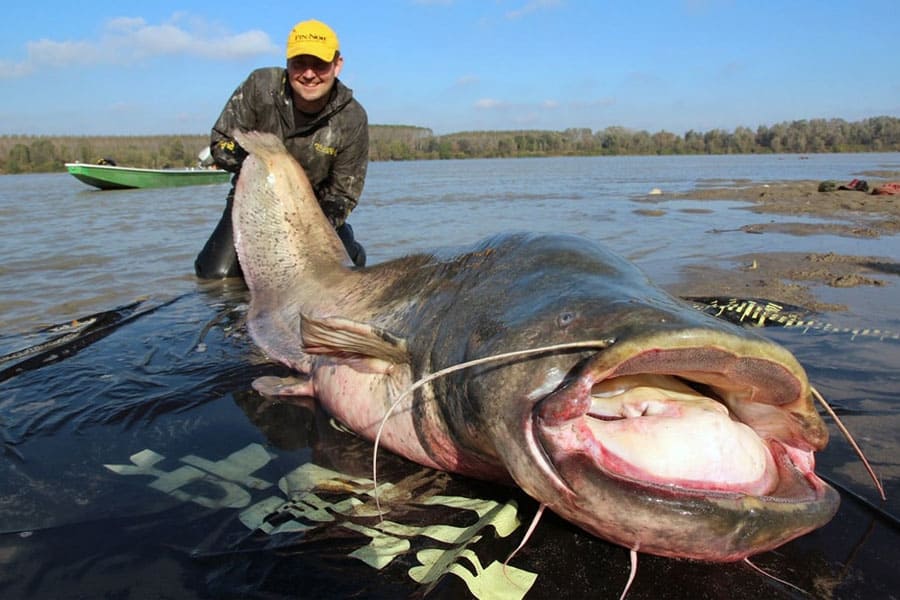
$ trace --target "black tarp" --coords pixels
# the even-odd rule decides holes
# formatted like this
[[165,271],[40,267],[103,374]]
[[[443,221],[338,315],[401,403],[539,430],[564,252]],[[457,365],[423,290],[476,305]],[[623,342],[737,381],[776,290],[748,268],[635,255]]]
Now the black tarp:
[[[0,429],[4,451],[0,471],[0,598],[520,598],[539,599],[618,598],[629,576],[629,552],[594,537],[547,512],[521,550],[504,564],[523,538],[538,506],[518,490],[430,470],[382,451],[378,460],[378,509],[372,479],[372,448],[319,410],[313,401],[272,401],[251,389],[251,380],[263,374],[286,375],[285,368],[267,362],[245,334],[245,291],[214,288],[159,303],[138,303],[86,319],[23,338],[33,352],[6,338],[0,396]],[[894,565],[899,541],[896,521],[845,494],[838,517],[826,527],[753,560],[755,564],[817,598],[896,598],[900,577]],[[790,598],[807,596],[742,564],[713,565],[641,555],[629,598]]]

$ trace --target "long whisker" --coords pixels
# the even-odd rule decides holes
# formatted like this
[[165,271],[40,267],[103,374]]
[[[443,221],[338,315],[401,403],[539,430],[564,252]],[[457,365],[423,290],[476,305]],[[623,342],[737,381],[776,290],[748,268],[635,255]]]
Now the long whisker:
[[592,340],[551,345],[537,348],[503,353],[492,356],[480,358],[450,366],[427,375],[416,381],[393,401],[381,421],[375,438],[373,452],[373,494],[379,515],[381,510],[377,486],[377,453],[384,428],[395,408],[409,395],[429,382],[454,372],[482,364],[531,355],[563,350],[568,350],[590,348],[607,348],[615,341],[611,339],[604,340]]
[[512,551],[503,563],[503,571],[507,580],[515,586],[520,588],[507,574],[507,569],[509,561],[513,559],[518,552],[524,547],[531,537],[542,517],[547,505],[543,503],[541,503],[526,532],[518,546]]
[[638,561],[638,553],[636,549],[629,549],[630,561],[630,568],[629,577],[621,594],[619,600],[624,600],[626,597],[635,579],[637,571]]
[[505,569],[510,560],[522,549],[530,538],[543,515],[545,508],[546,510],[547,504],[541,503],[529,527],[518,546],[513,550],[503,563]]
[[871,466],[868,460],[848,429],[844,425],[836,413],[824,398],[814,387],[810,386],[811,391],[813,395],[835,422],[837,426],[861,460],[863,464],[873,481],[880,495],[882,500],[886,500],[886,495],[882,484],[878,477]]
[[789,587],[809,597],[809,593],[801,588],[787,581],[777,577],[767,572],[763,569],[752,562],[751,562],[749,558],[744,558],[744,562],[753,569],[764,576],[773,580],[781,584]]

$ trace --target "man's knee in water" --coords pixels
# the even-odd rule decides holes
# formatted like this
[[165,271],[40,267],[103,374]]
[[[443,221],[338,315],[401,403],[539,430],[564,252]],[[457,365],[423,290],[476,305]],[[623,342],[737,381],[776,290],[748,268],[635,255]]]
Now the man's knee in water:
[[196,276],[201,279],[221,279],[244,276],[236,258],[226,262],[204,262],[198,257],[194,264]]
[[242,272],[239,264],[234,245],[231,217],[231,209],[233,194],[229,194],[226,208],[216,227],[195,260],[194,265],[197,277],[203,279],[219,279],[242,276]]

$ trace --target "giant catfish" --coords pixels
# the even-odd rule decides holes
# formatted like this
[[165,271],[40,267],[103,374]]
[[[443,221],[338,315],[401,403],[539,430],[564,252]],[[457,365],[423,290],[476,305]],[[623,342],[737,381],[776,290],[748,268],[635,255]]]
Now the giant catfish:
[[[594,243],[569,235],[510,234],[494,237],[465,251],[416,254],[365,268],[355,268],[318,204],[302,169],[271,134],[237,133],[238,142],[249,152],[237,184],[233,215],[236,248],[251,295],[247,326],[253,339],[268,355],[302,374],[291,383],[267,378],[255,384],[262,393],[309,395],[360,436],[373,440],[387,414],[380,443],[399,455],[436,469],[516,485],[553,511],[597,536],[637,551],[710,561],[733,561],[773,548],[827,523],[837,510],[840,496],[814,473],[814,453],[827,445],[827,429],[812,404],[807,376],[794,356],[772,341],[692,309],[653,285],[636,267]],[[460,369],[404,395],[413,382],[447,367],[509,352],[575,342],[591,346],[548,351]]]

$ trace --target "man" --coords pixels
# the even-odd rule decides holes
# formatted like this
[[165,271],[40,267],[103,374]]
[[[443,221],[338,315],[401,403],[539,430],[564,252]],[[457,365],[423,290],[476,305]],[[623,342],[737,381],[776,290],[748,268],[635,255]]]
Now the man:
[[361,266],[365,264],[365,251],[354,238],[352,229],[346,220],[357,204],[364,185],[368,159],[368,123],[365,109],[352,97],[352,91],[337,79],[344,65],[337,36],[331,28],[319,21],[309,20],[297,24],[289,34],[286,52],[287,66],[263,68],[253,71],[231,96],[211,132],[211,152],[217,166],[235,173],[222,217],[195,262],[195,270],[198,277],[207,279],[242,276],[234,247],[231,217],[234,189],[246,152],[230,137],[234,130],[269,132],[280,136],[288,150],[304,168],[324,213],[332,223],[355,264]]

